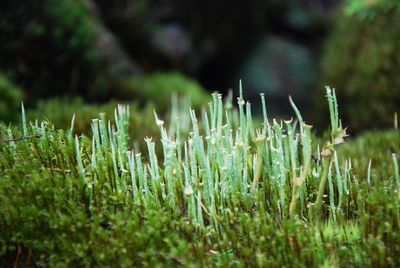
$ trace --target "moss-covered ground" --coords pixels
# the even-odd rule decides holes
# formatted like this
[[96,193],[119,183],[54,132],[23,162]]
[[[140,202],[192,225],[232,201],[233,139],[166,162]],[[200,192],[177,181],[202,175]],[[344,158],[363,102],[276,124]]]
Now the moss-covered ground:
[[[174,266],[271,267],[398,267],[400,263],[400,207],[398,167],[399,147],[399,130],[369,132],[354,138],[345,138],[345,144],[323,143],[306,137],[307,125],[286,122],[283,127],[274,122],[254,133],[249,109],[244,113],[239,99],[239,110],[235,111],[228,105],[222,105],[218,96],[214,96],[214,102],[210,107],[209,118],[196,119],[194,114],[181,115],[181,127],[170,127],[158,117],[154,125],[163,141],[146,139],[147,151],[134,146],[128,124],[137,115],[132,107],[130,115],[120,106],[112,123],[107,124],[106,117],[112,118],[112,114],[102,115],[90,125],[94,132],[81,136],[71,125],[79,126],[91,118],[80,117],[78,111],[75,123],[55,127],[48,120],[27,122],[17,126],[0,125],[0,267],[126,267],[139,266],[162,267]],[[328,172],[320,206],[316,205],[325,165]],[[320,150],[313,150],[311,159],[307,163],[308,140],[315,149],[320,142]],[[296,196],[297,182],[304,176],[305,181]],[[220,118],[220,109],[227,111],[228,117]],[[291,207],[294,198],[298,206]],[[186,112],[174,110],[173,114]],[[197,124],[201,125],[198,135]],[[243,132],[243,125],[249,131]],[[295,132],[299,126],[305,127]]]

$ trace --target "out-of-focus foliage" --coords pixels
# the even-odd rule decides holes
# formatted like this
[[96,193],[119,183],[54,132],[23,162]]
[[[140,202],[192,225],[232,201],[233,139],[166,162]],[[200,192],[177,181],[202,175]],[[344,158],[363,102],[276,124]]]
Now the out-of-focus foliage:
[[87,10],[81,1],[32,1],[6,1],[1,3],[0,14],[0,67],[6,70],[11,70],[14,74],[15,81],[27,91],[27,99],[31,100],[39,98],[69,93],[86,93],[92,90],[99,92],[104,91],[104,81],[97,75],[102,65],[96,57],[95,40],[91,26],[91,19]]
[[[177,69],[194,76],[209,88],[224,91],[237,84],[238,76],[246,81],[251,79],[240,73],[248,64],[249,58],[259,51],[260,42],[272,34],[296,47],[300,45],[313,51],[320,45],[323,34],[327,27],[331,12],[338,1],[326,0],[322,3],[311,0],[298,1],[286,0],[275,0],[261,1],[257,0],[224,2],[212,0],[185,0],[167,1],[145,0],[130,1],[120,0],[93,0],[97,5],[103,21],[108,28],[116,34],[124,48],[145,70]],[[270,62],[270,68],[274,68],[274,62]],[[285,62],[284,55],[281,60]]]
[[[132,1],[118,0],[95,0],[106,25],[119,36],[122,43],[132,56],[151,69],[155,68],[171,66],[176,58],[171,60],[168,50],[163,52],[154,38],[156,34],[163,31],[165,27],[174,24],[183,28],[188,32],[193,45],[186,62],[181,62],[180,66],[188,64],[187,69],[193,72],[198,71],[205,62],[212,60],[211,57],[227,57],[227,61],[232,62],[232,52],[235,51],[236,57],[247,52],[238,48],[249,48],[262,32],[269,28],[269,20],[278,17],[275,11],[284,9],[286,5],[275,0],[269,1],[260,1],[252,0],[244,2],[236,1],[231,2],[227,11],[225,2],[216,2],[212,0],[196,1],[189,0],[167,1],[143,0]],[[178,41],[166,38],[165,42]],[[247,42],[238,42],[241,40],[247,40]],[[225,66],[226,70],[232,66]],[[223,13],[224,19],[220,20]]]
[[347,15],[357,15],[363,18],[373,18],[381,12],[387,12],[394,8],[398,8],[400,6],[400,2],[397,0],[352,0],[347,3],[344,10]]
[[[26,99],[29,104],[34,103],[39,99],[63,95],[74,96],[82,96],[85,100],[104,101],[114,98],[123,98],[127,100],[138,99],[144,102],[153,101],[157,104],[162,104],[166,106],[170,99],[169,92],[174,91],[173,87],[178,87],[181,92],[189,95],[194,92],[192,99],[199,103],[203,100],[200,86],[189,79],[177,74],[167,75],[159,75],[140,78],[138,68],[134,62],[119,44],[116,37],[103,24],[97,11],[95,2],[89,0],[57,1],[46,0],[44,1],[5,1],[0,4],[0,68],[11,74],[14,82],[25,90]],[[129,30],[133,32],[141,28],[139,24],[129,25]],[[155,85],[152,79],[156,79]],[[135,89],[131,88],[134,83]]]
[[337,19],[332,35],[327,42],[325,54],[323,60],[323,67],[325,75],[324,82],[336,88],[338,97],[342,105],[346,124],[353,130],[360,130],[366,128],[388,126],[393,122],[393,112],[399,112],[400,102],[400,78],[399,74],[400,64],[400,1],[366,1],[354,0],[348,2],[344,8],[346,12],[342,12]]
[[18,115],[18,111],[20,104],[22,100],[22,90],[17,86],[10,81],[5,75],[0,73],[0,120],[6,121],[10,121],[15,120]]
[[171,73],[156,73],[149,75],[143,76],[133,79],[127,79],[125,88],[128,90],[127,95],[134,95],[140,98],[150,100],[156,105],[158,111],[165,111],[173,94],[186,95],[190,100],[193,106],[197,108],[206,103],[208,99],[208,95],[199,83],[184,76],[178,73],[173,72]]
[[[162,60],[151,43],[152,35],[156,28],[160,28],[161,26],[157,20],[162,14],[165,9],[162,2],[157,4],[161,7],[158,12],[153,10],[151,2],[154,1],[144,0],[129,1],[119,0],[95,0],[94,2],[97,6],[98,10],[105,25],[117,36],[122,45],[129,55],[145,67],[146,70],[150,70],[155,67],[163,66]],[[155,62],[159,62],[159,66],[154,66]]]

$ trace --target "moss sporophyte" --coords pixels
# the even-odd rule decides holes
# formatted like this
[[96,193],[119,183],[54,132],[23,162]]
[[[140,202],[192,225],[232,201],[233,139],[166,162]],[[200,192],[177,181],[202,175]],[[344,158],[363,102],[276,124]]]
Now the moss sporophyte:
[[[346,160],[343,168],[335,147],[344,142],[346,131],[340,123],[337,101],[334,90],[326,86],[326,91],[331,119],[330,139],[321,150],[318,145],[317,161],[312,161],[313,140],[312,126],[305,123],[299,111],[291,98],[289,100],[295,112],[297,120],[278,121],[274,119],[271,124],[268,118],[264,93],[261,95],[263,114],[263,123],[260,129],[254,129],[250,103],[244,102],[241,84],[237,110],[231,108],[233,104],[223,103],[221,94],[213,94],[213,100],[209,105],[209,111],[203,110],[202,121],[198,120],[194,110],[189,111],[192,124],[191,130],[181,128],[178,117],[185,117],[175,112],[176,120],[170,120],[176,126],[166,126],[154,111],[155,123],[159,126],[163,156],[156,155],[157,142],[145,137],[147,148],[147,159],[143,158],[141,153],[130,148],[129,137],[129,107],[120,105],[115,110],[115,126],[108,122],[104,113],[100,113],[100,118],[92,120],[92,141],[88,143],[86,137],[73,136],[75,114],[66,138],[75,144],[75,159],[72,164],[76,166],[67,170],[74,170],[87,188],[89,204],[95,204],[100,197],[94,194],[98,185],[99,173],[110,167],[110,173],[101,175],[106,177],[113,192],[127,196],[127,200],[145,207],[150,204],[162,207],[167,206],[173,209],[182,209],[193,223],[204,226],[205,222],[217,225],[216,216],[232,205],[243,206],[249,208],[256,206],[260,196],[264,196],[268,192],[268,200],[262,200],[270,206],[276,206],[281,217],[295,218],[310,213],[315,217],[324,216],[325,210],[322,206],[328,180],[330,188],[334,185],[338,189],[330,189],[330,214],[339,213],[348,195],[348,173],[350,162]],[[23,137],[5,139],[1,143],[33,137],[44,139],[50,135],[41,127],[27,123],[25,111],[22,105],[22,121]],[[184,142],[180,133],[190,133]],[[393,154],[397,179],[398,181],[398,167]],[[345,176],[341,175],[341,170],[345,170]]]
[[[14,208],[16,203],[26,217],[37,217],[41,237],[63,223],[68,226],[70,217],[81,217],[85,220],[76,220],[83,236],[91,241],[87,248],[95,247],[97,236],[111,238],[131,231],[125,224],[147,229],[141,233],[134,233],[124,247],[145,245],[153,240],[143,237],[146,233],[153,237],[164,230],[158,223],[168,221],[168,230],[173,230],[174,239],[186,238],[198,246],[191,248],[206,259],[223,262],[230,260],[233,255],[249,264],[254,264],[247,250],[257,253],[257,263],[280,263],[293,264],[292,255],[306,263],[310,258],[319,264],[331,251],[323,241],[332,241],[330,248],[343,242],[365,248],[369,247],[360,237],[362,232],[373,232],[376,240],[394,244],[397,238],[390,231],[398,230],[399,184],[398,154],[395,150],[384,163],[386,180],[377,179],[375,164],[355,173],[361,162],[350,158],[340,148],[347,136],[339,118],[338,106],[334,90],[327,87],[326,92],[331,118],[330,139],[320,145],[312,130],[312,126],[305,123],[293,100],[289,99],[297,118],[284,121],[268,119],[265,95],[261,95],[263,117],[260,124],[251,116],[251,103],[245,103],[241,87],[236,108],[219,94],[213,94],[212,100],[200,115],[186,105],[187,111],[180,110],[175,99],[170,119],[161,117],[154,112],[155,124],[158,129],[160,139],[148,137],[144,139],[144,152],[130,137],[132,117],[129,106],[118,106],[112,123],[104,113],[91,121],[92,136],[75,134],[75,115],[67,131],[54,128],[50,122],[28,121],[22,108],[22,128],[1,125],[0,153],[0,191],[14,193],[0,196],[2,207]],[[16,230],[11,223],[19,221],[18,215],[2,208],[0,223],[6,227],[0,229],[6,243],[37,241],[31,228],[22,221],[18,225],[24,233]],[[162,249],[154,244],[156,253],[177,244],[164,234]],[[338,261],[337,254],[342,254],[347,261],[353,258],[338,248],[330,258]],[[105,218],[108,230],[91,227],[97,222],[102,226]],[[319,251],[307,251],[303,248],[318,244]],[[378,221],[390,216],[383,228]],[[288,259],[280,259],[283,252],[290,252]],[[364,258],[358,257],[352,263],[363,263]],[[26,245],[40,251],[36,244]],[[144,255],[134,256],[145,262]],[[263,254],[262,248],[268,249],[268,255]],[[384,264],[396,263],[392,258]],[[99,232],[88,237],[87,232]],[[91,256],[95,256],[97,251],[91,250]],[[375,215],[377,222],[368,215]],[[375,157],[372,163],[379,163]]]

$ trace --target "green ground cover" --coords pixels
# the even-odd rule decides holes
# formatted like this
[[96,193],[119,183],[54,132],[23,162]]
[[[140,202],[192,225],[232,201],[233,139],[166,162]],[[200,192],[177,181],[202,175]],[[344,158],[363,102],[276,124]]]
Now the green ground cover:
[[[399,266],[400,245],[399,146],[399,133],[397,129],[364,134],[354,139],[348,137],[340,122],[337,101],[333,91],[327,87],[327,96],[331,117],[330,137],[325,141],[314,137],[311,126],[305,123],[292,100],[296,120],[280,121],[268,119],[266,103],[262,95],[264,116],[260,123],[252,118],[250,104],[245,102],[241,93],[237,108],[217,94],[213,94],[213,101],[200,113],[182,107],[175,102],[167,119],[154,114],[153,121],[158,133],[156,138],[132,136],[132,123],[138,114],[135,108],[119,105],[114,112],[100,113],[97,118],[90,121],[91,133],[75,131],[81,123],[80,113],[85,113],[85,108],[80,108],[71,122],[56,127],[48,120],[33,120],[34,113],[28,112],[28,120],[22,111],[22,124],[18,126],[0,124],[0,266],[63,267],[199,266],[332,267],[352,267],[369,266],[378,267]],[[145,148],[135,145],[136,139],[144,142]],[[103,111],[113,111],[105,106]],[[136,126],[139,134],[141,125]]]

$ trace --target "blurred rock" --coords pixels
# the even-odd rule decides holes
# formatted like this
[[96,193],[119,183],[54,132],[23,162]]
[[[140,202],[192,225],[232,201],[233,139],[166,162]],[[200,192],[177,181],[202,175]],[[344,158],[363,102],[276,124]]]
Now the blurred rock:
[[[292,95],[297,101],[305,101],[310,92],[316,78],[317,68],[314,60],[309,50],[303,46],[276,36],[270,36],[261,40],[258,45],[249,55],[245,60],[236,78],[244,81],[247,94],[251,97],[258,97],[258,93],[266,91],[267,99],[273,101],[284,99],[287,104],[287,96]],[[278,104],[275,108],[282,113],[282,107]]]
[[141,72],[140,68],[127,54],[121,46],[116,38],[112,32],[111,32],[102,24],[97,5],[94,1],[90,0],[83,0],[83,2],[86,6],[95,21],[91,24],[92,30],[96,37],[96,47],[98,51],[100,57],[106,62],[110,69],[109,72],[112,73],[119,73],[119,75],[136,75]]
[[172,24],[167,24],[161,28],[161,30],[156,33],[154,38],[153,45],[167,57],[174,65],[178,65],[183,59],[191,51],[192,45],[191,41],[186,31],[180,25],[175,23],[170,23]]

